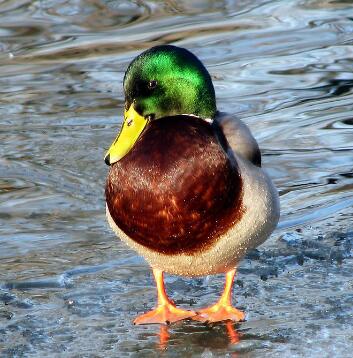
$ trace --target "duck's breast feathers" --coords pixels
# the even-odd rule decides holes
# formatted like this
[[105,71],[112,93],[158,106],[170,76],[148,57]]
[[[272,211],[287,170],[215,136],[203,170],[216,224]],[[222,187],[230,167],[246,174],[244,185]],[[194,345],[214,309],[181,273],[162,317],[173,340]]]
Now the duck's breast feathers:
[[175,116],[151,122],[128,155],[111,167],[106,183],[106,201],[111,216],[117,226],[134,241],[152,250],[169,255],[184,253],[191,254],[207,249],[243,216],[242,197],[243,183],[235,160],[230,159],[221,145],[212,126],[201,119],[185,116]]

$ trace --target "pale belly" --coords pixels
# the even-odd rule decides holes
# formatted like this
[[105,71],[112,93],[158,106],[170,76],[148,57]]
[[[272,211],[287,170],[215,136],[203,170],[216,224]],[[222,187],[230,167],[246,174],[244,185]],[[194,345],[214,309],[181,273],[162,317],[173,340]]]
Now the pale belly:
[[108,206],[106,208],[107,218],[110,225],[118,237],[144,257],[151,266],[172,274],[186,276],[201,276],[226,272],[235,267],[248,251],[264,242],[274,230],[279,220],[279,200],[277,191],[267,174],[261,169],[239,158],[237,158],[241,175],[243,182],[243,207],[244,213],[241,219],[223,235],[218,238],[211,247],[189,254],[180,253],[182,254],[168,255],[157,252],[137,243],[127,236],[114,222],[109,212]]

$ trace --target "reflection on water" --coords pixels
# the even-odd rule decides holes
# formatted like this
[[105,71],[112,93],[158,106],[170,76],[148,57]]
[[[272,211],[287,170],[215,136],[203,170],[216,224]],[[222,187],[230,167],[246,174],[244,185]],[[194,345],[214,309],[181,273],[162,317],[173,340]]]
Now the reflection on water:
[[[343,0],[277,1],[106,1],[54,0],[48,1],[6,0],[0,3],[0,348],[3,356],[147,356],[259,356],[348,356],[352,348],[352,305],[353,295],[352,268],[353,144],[352,3]],[[262,148],[265,165],[280,191],[282,216],[279,228],[264,245],[250,253],[240,266],[234,292],[238,307],[248,312],[247,322],[234,326],[230,323],[211,326],[190,322],[169,326],[132,326],[132,319],[140,312],[150,308],[155,299],[154,284],[146,263],[116,239],[105,222],[103,189],[107,169],[102,159],[121,123],[123,107],[122,81],[125,69],[133,57],[146,48],[166,42],[189,48],[204,61],[214,79],[219,109],[238,115],[250,126]],[[223,284],[223,276],[190,280],[167,276],[167,290],[180,306],[204,307],[216,300]]]

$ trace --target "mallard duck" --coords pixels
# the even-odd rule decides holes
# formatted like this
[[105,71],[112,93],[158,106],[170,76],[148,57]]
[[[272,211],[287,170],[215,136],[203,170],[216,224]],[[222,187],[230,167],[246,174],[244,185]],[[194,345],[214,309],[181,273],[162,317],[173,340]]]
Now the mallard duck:
[[[257,143],[247,126],[238,119],[217,110],[215,92],[210,75],[199,59],[186,49],[174,46],[166,45],[151,48],[136,57],[128,67],[124,78],[125,106],[124,121],[120,132],[105,156],[105,161],[110,167],[105,190],[107,219],[115,234],[145,258],[152,268],[157,287],[158,303],[156,308],[136,318],[134,324],[169,323],[189,318],[201,321],[215,322],[225,320],[242,321],[245,317],[244,313],[232,306],[231,299],[233,281],[237,266],[248,250],[264,242],[276,227],[279,217],[279,201],[277,191],[266,173],[261,167],[261,154]],[[163,276],[164,272],[189,277],[226,273],[225,288],[218,302],[196,312],[176,307],[166,294]]]

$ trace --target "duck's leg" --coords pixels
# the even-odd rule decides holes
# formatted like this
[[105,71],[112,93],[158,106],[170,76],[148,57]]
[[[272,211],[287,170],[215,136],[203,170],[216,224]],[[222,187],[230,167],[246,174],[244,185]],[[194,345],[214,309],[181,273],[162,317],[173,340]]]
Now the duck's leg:
[[153,310],[139,316],[134,320],[134,324],[138,325],[143,324],[167,324],[192,317],[196,315],[196,313],[192,311],[180,309],[175,306],[173,302],[168,297],[166,293],[164,284],[163,271],[157,269],[153,269],[153,274],[156,282],[158,298],[157,307]]
[[216,322],[228,320],[237,321],[244,321],[246,315],[241,311],[233,307],[231,303],[233,282],[236,271],[235,269],[226,273],[226,280],[224,290],[218,302],[211,306],[204,309],[198,310],[198,315],[192,318],[197,321],[206,322]]

